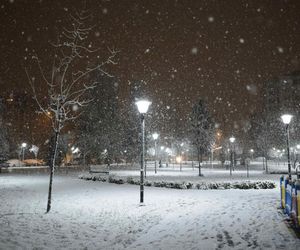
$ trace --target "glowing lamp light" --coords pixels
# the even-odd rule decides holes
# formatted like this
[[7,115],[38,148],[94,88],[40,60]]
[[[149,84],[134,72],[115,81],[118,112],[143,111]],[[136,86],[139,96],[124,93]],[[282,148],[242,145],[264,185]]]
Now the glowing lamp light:
[[281,118],[284,124],[288,125],[290,123],[293,116],[289,114],[285,114],[281,116]]
[[152,136],[154,140],[157,140],[159,136],[158,133],[153,133]]
[[229,140],[232,144],[233,143],[235,142],[235,137],[230,137]]
[[27,142],[26,144],[25,142],[21,144],[22,148],[26,148],[27,146]]
[[138,108],[139,113],[143,114],[147,113],[149,107],[150,105],[152,103],[146,100],[139,100],[141,101],[137,101],[136,104]]
[[181,156],[177,156],[176,158],[176,162],[179,163],[182,161],[182,157]]

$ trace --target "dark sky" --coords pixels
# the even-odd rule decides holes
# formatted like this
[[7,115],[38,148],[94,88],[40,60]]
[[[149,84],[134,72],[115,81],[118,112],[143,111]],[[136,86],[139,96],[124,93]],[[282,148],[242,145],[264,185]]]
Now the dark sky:
[[1,0],[0,9],[0,91],[28,88],[24,68],[29,63],[28,58],[35,52],[42,58],[48,57],[49,40],[55,40],[58,29],[64,25],[65,16],[75,8],[80,9],[86,5],[95,15],[95,31],[92,42],[104,48],[109,47],[120,50],[118,64],[113,70],[113,74],[120,78],[120,87],[123,96],[127,96],[129,89],[129,83],[142,80],[147,83],[146,88],[154,108],[160,108],[177,115],[177,119],[191,110],[191,106],[200,97],[207,98],[210,109],[214,114],[222,129],[229,131],[237,124],[244,124],[250,114],[261,108],[262,90],[264,83],[271,78],[294,71],[299,70],[300,40],[300,0],[207,0],[179,1],[157,0],[123,1],[119,0],[87,1],[67,1]]

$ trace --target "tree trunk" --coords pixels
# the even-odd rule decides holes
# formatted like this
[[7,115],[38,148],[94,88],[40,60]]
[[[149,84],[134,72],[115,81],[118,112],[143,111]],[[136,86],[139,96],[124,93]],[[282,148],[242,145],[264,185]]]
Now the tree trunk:
[[86,153],[84,153],[83,156],[83,165],[86,166]]
[[55,145],[52,160],[51,158],[50,171],[50,178],[49,185],[48,196],[47,209],[46,213],[48,213],[49,212],[51,208],[51,204],[52,188],[53,179],[56,156],[58,147],[59,133],[59,131],[56,131],[55,134]]
[[268,174],[268,162],[266,157],[265,159],[265,166],[266,174]]
[[201,167],[202,159],[202,155],[198,149],[198,157],[199,171],[199,176],[201,176]]

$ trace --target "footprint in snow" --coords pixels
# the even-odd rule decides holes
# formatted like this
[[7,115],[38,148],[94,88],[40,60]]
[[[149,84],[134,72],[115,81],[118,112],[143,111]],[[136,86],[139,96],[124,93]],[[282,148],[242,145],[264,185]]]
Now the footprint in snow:
[[224,230],[223,232],[225,236],[228,246],[234,246],[234,241],[233,243],[232,238],[229,234],[228,231]]
[[223,235],[221,234],[217,234],[216,236],[217,238],[218,243],[219,242],[223,242]]

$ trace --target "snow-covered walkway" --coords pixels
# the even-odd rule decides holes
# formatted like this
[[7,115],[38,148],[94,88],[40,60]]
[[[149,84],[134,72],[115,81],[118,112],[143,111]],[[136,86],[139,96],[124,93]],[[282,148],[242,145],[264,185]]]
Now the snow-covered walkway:
[[279,202],[279,189],[262,190],[181,190],[145,187],[145,206],[139,206],[139,187],[134,185],[120,185],[80,180],[76,175],[70,176],[55,176],[52,210],[49,214],[45,214],[48,182],[48,176],[44,175],[29,176],[19,175],[0,175],[0,249],[151,249],[300,249],[300,241],[286,226],[277,209]]

